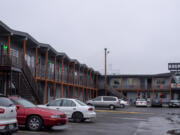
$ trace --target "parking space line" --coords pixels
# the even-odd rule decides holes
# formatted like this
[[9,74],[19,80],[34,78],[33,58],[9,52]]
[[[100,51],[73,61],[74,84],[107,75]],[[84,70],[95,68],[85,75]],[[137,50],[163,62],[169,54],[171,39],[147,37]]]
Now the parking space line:
[[134,118],[120,118],[118,119],[129,120],[135,120],[138,121],[136,120],[141,121],[146,121],[148,119],[144,119]]
[[128,114],[142,114],[153,115],[155,113],[149,113],[137,112],[133,112],[123,111],[109,110],[96,110],[96,112],[110,112],[115,113]]

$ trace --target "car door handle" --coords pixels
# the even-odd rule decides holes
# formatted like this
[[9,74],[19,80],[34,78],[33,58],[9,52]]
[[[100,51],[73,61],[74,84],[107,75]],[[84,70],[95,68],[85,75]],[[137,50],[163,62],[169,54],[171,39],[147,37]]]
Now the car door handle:
[[59,110],[59,108],[55,108],[58,110]]
[[73,108],[73,110],[76,110],[76,108]]

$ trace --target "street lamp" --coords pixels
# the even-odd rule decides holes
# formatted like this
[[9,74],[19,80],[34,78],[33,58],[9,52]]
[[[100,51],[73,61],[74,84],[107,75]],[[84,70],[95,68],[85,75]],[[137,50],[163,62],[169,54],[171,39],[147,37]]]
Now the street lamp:
[[109,51],[107,51],[107,48],[104,48],[105,54],[105,66],[104,70],[105,68],[104,73],[104,77],[105,75],[104,82],[104,87],[105,95],[107,95],[107,54],[109,54]]

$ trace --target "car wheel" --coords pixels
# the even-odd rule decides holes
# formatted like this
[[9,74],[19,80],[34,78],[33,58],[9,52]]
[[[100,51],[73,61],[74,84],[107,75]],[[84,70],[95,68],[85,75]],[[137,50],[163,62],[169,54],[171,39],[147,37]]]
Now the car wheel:
[[115,110],[115,106],[114,105],[110,105],[109,108],[111,110]]
[[72,116],[73,122],[79,123],[83,121],[83,114],[80,112],[75,112],[75,114],[74,112]]
[[27,124],[27,128],[32,131],[37,131],[41,129],[42,127],[42,123],[43,125],[42,119],[38,116],[32,116],[28,119]]

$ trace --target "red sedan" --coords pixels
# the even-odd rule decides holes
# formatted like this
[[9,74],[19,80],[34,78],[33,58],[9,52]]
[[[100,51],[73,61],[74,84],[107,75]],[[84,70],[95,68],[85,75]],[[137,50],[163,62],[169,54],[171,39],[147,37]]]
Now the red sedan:
[[18,97],[8,97],[16,104],[17,108],[17,116],[18,124],[21,126],[25,126],[30,130],[35,131],[39,130],[43,127],[48,128],[59,129],[59,127],[65,127],[67,123],[67,119],[66,115],[62,112],[50,109],[46,109],[38,107],[32,103],[22,98]]

